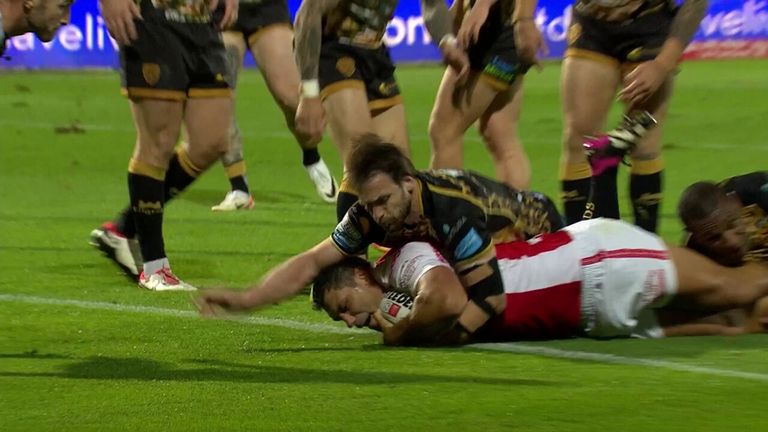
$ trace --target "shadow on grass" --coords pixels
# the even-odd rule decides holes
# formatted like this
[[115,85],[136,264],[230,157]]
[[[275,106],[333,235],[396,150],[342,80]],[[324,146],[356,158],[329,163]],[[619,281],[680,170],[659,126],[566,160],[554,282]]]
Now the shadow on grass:
[[0,377],[33,377],[75,379],[161,381],[200,382],[206,381],[246,383],[284,383],[288,384],[327,383],[362,385],[378,384],[383,385],[434,384],[452,383],[497,386],[559,386],[558,382],[542,380],[451,375],[427,374],[373,370],[369,371],[334,369],[317,369],[236,363],[213,360],[200,360],[190,361],[193,367],[186,367],[171,363],[139,358],[91,357],[62,366],[59,372],[14,372],[0,371]]

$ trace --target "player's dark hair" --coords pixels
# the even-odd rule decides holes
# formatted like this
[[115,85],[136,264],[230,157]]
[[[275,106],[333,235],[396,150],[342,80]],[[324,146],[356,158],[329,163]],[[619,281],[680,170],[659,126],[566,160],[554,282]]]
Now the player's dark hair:
[[679,217],[686,228],[690,226],[693,222],[709,217],[718,209],[722,199],[726,197],[724,191],[713,182],[706,181],[702,181],[691,184],[683,191],[679,200],[677,211]]
[[399,183],[406,176],[414,176],[416,171],[410,159],[395,145],[384,141],[378,136],[374,134],[364,134],[355,140],[347,164],[349,171],[348,176],[351,184],[355,189],[359,189],[361,185],[376,173],[383,173],[389,175],[395,183]]
[[311,296],[313,308],[317,310],[324,309],[324,303],[325,293],[329,290],[335,290],[350,286],[354,283],[354,269],[370,270],[371,266],[369,262],[362,258],[354,256],[355,257],[347,257],[338,263],[321,270],[312,283]]

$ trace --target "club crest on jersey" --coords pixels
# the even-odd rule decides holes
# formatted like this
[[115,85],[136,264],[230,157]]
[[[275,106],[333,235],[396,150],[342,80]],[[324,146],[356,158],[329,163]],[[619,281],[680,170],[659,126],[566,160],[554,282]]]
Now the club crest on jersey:
[[348,78],[352,76],[355,72],[356,68],[355,60],[350,57],[343,57],[336,61],[336,68],[339,73]]
[[146,83],[153,86],[158,83],[161,75],[161,69],[159,64],[153,63],[143,63],[142,66],[142,74],[144,79]]

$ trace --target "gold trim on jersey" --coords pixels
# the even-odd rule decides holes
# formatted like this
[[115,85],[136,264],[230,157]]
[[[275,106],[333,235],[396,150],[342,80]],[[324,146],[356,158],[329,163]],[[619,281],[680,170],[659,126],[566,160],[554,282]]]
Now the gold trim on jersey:
[[493,201],[500,201],[499,197],[495,195],[488,196],[487,201],[482,200],[463,191],[446,188],[427,183],[427,186],[430,191],[440,194],[466,200],[483,210],[486,215],[493,216],[500,216],[508,218],[513,223],[517,218],[511,209],[507,208],[506,206],[500,205],[497,207],[493,207],[489,204]]
[[246,172],[245,162],[243,160],[236,162],[231,165],[223,167],[226,174],[230,179],[235,177],[244,176]]
[[136,174],[152,178],[159,181],[165,181],[165,176],[166,170],[132,158],[129,162],[128,169],[128,173]]
[[359,195],[356,189],[354,188],[346,175],[343,175],[342,178],[338,191],[341,193],[342,192],[355,195]]
[[286,27],[292,30],[293,28],[291,24],[286,22],[281,22],[277,23],[273,23],[263,27],[253,33],[248,37],[246,41],[249,48],[253,49],[253,46],[261,35],[263,35],[266,30],[279,27]]
[[[495,258],[495,245],[491,243],[480,252],[471,257],[461,261],[457,262],[454,267],[458,273],[465,269],[470,268],[474,266],[485,264],[492,259]],[[468,276],[460,276],[461,279]],[[481,278],[476,281],[482,280],[484,278]],[[471,271],[468,275],[472,275]],[[468,284],[467,286],[473,284]]]
[[321,98],[324,99],[334,93],[347,89],[361,89],[365,92],[365,85],[363,81],[356,79],[347,79],[339,81],[329,84],[321,89],[320,94]]
[[607,64],[614,67],[620,67],[620,62],[614,58],[607,55],[598,52],[580,48],[567,48],[565,53],[565,57],[569,57],[585,59]]
[[203,89],[199,88],[193,88],[188,90],[188,94],[189,98],[232,98],[232,93],[230,88],[207,88]]
[[648,175],[657,173],[663,170],[665,165],[662,157],[658,157],[651,160],[645,160],[631,159],[631,165],[630,170],[631,174],[640,175]]
[[508,90],[511,86],[511,84],[505,81],[498,79],[487,74],[483,72],[480,76],[481,81],[482,80],[495,90],[501,92]]
[[182,101],[186,99],[186,95],[183,91],[145,88],[136,87],[121,88],[121,94],[130,99],[156,99],[165,100]]
[[400,94],[395,96],[383,99],[378,99],[368,102],[369,111],[383,110],[402,103],[402,98]]

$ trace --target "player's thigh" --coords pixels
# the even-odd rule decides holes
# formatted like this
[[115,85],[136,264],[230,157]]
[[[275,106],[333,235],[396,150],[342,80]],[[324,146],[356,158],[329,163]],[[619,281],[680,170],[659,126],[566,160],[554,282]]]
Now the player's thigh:
[[184,124],[187,131],[187,148],[191,161],[203,169],[227,151],[229,144],[229,129],[233,113],[233,106],[231,97],[221,97],[210,97],[192,98],[187,101],[184,118]]
[[[338,148],[343,161],[345,162],[355,139],[362,135],[373,131],[373,124],[368,105],[368,101],[364,85],[360,82],[360,86],[347,86],[327,95],[322,103],[326,113],[326,119],[332,139]],[[358,82],[353,80],[352,84]]]
[[457,77],[455,71],[450,67],[445,70],[438,90],[430,117],[430,135],[437,139],[442,136],[449,135],[463,135],[465,131],[481,117],[498,95],[498,91],[481,79],[482,73],[476,72],[471,72],[467,83],[463,86],[457,86]]
[[568,57],[563,61],[560,86],[564,128],[564,137],[563,150],[566,154],[583,157],[583,151],[581,147],[582,137],[602,130],[607,116],[615,96],[620,79],[620,73],[618,66],[609,62],[578,57]]
[[172,154],[174,147],[179,135],[183,117],[184,102],[180,100],[170,100],[147,98],[135,98],[130,101],[131,109],[137,136],[133,157],[154,166],[162,167],[166,165]]
[[377,110],[372,113],[372,125],[371,123],[372,132],[380,136],[382,139],[395,145],[403,151],[406,155],[410,154],[405,107],[401,102],[384,109]]
[[[519,76],[512,84],[509,88],[496,94],[492,101],[480,117],[479,128],[481,134],[491,150],[497,149],[503,151],[499,146],[504,147],[515,145],[519,146],[519,140],[517,134],[517,127],[520,116],[523,98],[523,76]],[[508,150],[520,151],[515,149],[509,148]]]
[[290,110],[295,111],[298,104],[298,92],[300,79],[293,53],[293,31],[288,24],[276,23],[261,30],[251,44],[250,49],[271,93],[280,106]]

